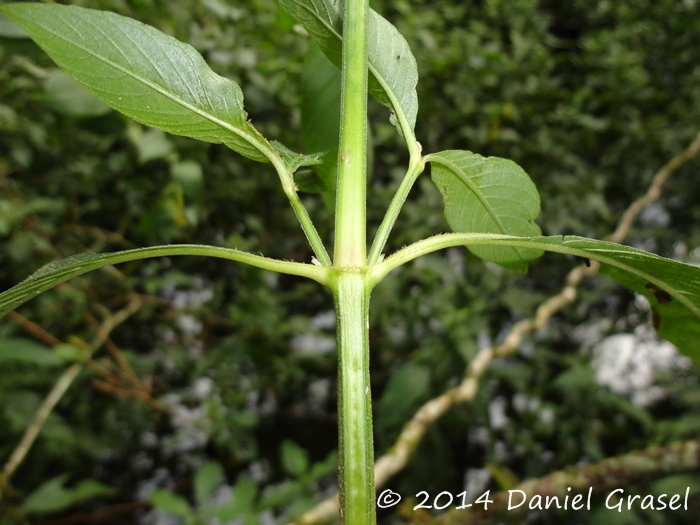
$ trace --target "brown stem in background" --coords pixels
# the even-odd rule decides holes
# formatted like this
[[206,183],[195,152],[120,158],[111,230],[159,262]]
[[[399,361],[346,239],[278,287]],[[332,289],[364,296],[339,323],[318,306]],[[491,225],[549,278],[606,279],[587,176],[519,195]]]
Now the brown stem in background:
[[172,411],[164,405],[154,399],[145,391],[119,387],[106,382],[95,379],[91,381],[92,386],[98,390],[116,397],[128,397],[137,399],[149,405],[160,412],[166,415],[172,415]]
[[60,341],[37,324],[25,318],[18,313],[13,311],[8,314],[7,317],[29,335],[42,342],[50,346],[55,346],[61,343]]
[[642,197],[636,200],[625,212],[620,220],[614,233],[607,237],[606,240],[619,243],[625,238],[633,222],[642,210],[661,196],[661,192],[663,185],[673,172],[697,155],[700,151],[700,131],[688,148],[683,152],[675,157],[665,165],[656,173],[646,194]]
[[62,519],[49,521],[47,525],[71,525],[88,524],[92,523],[102,525],[121,525],[125,523],[125,515],[130,514],[140,508],[147,508],[151,506],[150,502],[146,501],[135,501],[137,502],[124,503],[106,506],[96,511],[89,513],[78,513]]
[[[19,443],[4,466],[0,475],[0,497],[12,476],[25,458],[51,412],[83,368],[83,364],[75,363],[64,372],[42,403],[33,420],[25,432]],[[107,317],[99,326],[93,340],[87,348],[86,357],[89,358],[105,341],[113,329],[124,321],[141,307],[142,303],[136,296],[126,307],[115,314]],[[28,323],[33,324],[24,319]]]
[[[484,510],[483,505],[475,504],[470,508],[462,510],[451,510],[429,521],[437,525],[483,525],[514,520],[522,524],[523,516],[528,510],[530,498],[537,495],[541,496],[543,505],[547,497],[557,497],[563,507],[564,497],[569,496],[569,503],[576,494],[583,494],[582,502],[586,505],[586,496],[592,487],[592,494],[599,494],[626,486],[670,475],[691,471],[700,467],[700,438],[684,442],[673,443],[663,447],[654,447],[603,460],[597,463],[574,467],[552,473],[542,478],[530,480],[513,487],[511,491],[519,490],[525,493],[527,500],[522,506],[508,510],[510,493],[505,491],[496,493],[488,498],[494,502],[488,504],[488,510]],[[399,512],[410,519],[413,524],[425,523],[424,516],[413,513],[412,507],[405,506]],[[512,506],[517,505],[522,499],[522,494],[513,492]]]

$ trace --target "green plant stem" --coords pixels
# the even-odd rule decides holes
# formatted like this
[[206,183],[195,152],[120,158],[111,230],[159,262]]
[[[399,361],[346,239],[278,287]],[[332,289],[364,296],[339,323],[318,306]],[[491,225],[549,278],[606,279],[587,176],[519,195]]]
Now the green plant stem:
[[331,284],[334,294],[337,322],[339,402],[339,447],[340,525],[375,525],[374,469],[371,400],[369,377],[369,356],[368,319],[370,287],[365,275],[366,253],[366,218],[368,57],[367,30],[369,6],[368,0],[345,0],[342,50],[341,105],[334,255],[335,281]]
[[367,163],[367,83],[368,79],[367,62],[368,51],[367,38],[368,0],[346,0],[344,17],[342,59],[340,134],[338,164],[338,178],[336,198],[336,216],[334,264],[341,267],[359,267],[365,264],[366,254],[366,185]]
[[0,318],[40,293],[72,278],[96,269],[124,262],[154,257],[189,255],[208,256],[236,261],[267,270],[310,278],[324,285],[330,285],[330,268],[316,265],[277,260],[227,248],[203,245],[184,245],[159,246],[118,252],[90,255],[87,260],[84,254],[67,258],[42,269],[12,288],[0,294]]
[[355,525],[375,525],[374,465],[371,398],[369,370],[369,352],[368,321],[370,288],[362,271],[341,270],[338,274],[334,289],[334,295],[337,319],[337,339],[339,351],[339,440],[340,524]]
[[499,234],[477,233],[449,233],[436,235],[409,245],[396,252],[371,268],[369,275],[372,287],[378,284],[389,272],[414,259],[432,252],[451,247],[478,245],[494,245],[501,244],[509,246],[556,251],[586,257],[591,255],[579,250],[562,247],[555,247],[544,243],[538,244],[536,238],[526,238]]
[[315,255],[320,264],[324,266],[331,266],[332,262],[328,253],[316,229],[300,199],[296,191],[292,194],[287,195],[305,234],[311,245]]
[[332,264],[330,257],[324,245],[299,196],[293,180],[293,174],[289,172],[282,161],[277,157],[273,155],[268,155],[268,157],[277,171],[285,194],[289,200],[293,208],[301,226],[311,246],[318,261],[324,266],[331,266]]
[[391,202],[389,207],[378,230],[371,248],[368,259],[368,265],[374,265],[378,263],[380,259],[390,233],[394,225],[410,191],[418,177],[424,171],[425,163],[422,158],[411,158],[407,172]]
[[[548,237],[523,237],[495,234],[465,233],[454,233],[433,236],[410,245],[393,254],[382,262],[369,268],[368,275],[368,283],[371,288],[382,280],[390,271],[410,261],[428,253],[455,246],[498,245],[547,251],[571,255],[597,261],[636,276],[644,280],[667,293],[682,304],[700,319],[700,308],[672,286],[655,276],[626,263],[618,257],[608,256],[605,251],[600,252],[594,249],[588,250],[566,245],[564,239],[557,243],[547,242],[552,239],[558,240],[560,236]],[[589,240],[574,236],[567,236],[569,241]],[[617,244],[603,241],[596,241],[600,243],[606,243],[613,249]],[[648,256],[663,258],[646,253]],[[607,253],[615,253],[611,249]]]

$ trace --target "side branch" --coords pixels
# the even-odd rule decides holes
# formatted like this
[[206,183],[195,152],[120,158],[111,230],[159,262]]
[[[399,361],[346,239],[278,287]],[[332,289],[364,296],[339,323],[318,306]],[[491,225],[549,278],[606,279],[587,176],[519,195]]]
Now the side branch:
[[42,268],[14,287],[0,294],[0,318],[35,296],[68,280],[93,270],[120,263],[148,258],[184,255],[209,256],[245,263],[258,268],[309,278],[325,285],[329,284],[330,269],[327,267],[273,259],[236,250],[215,246],[183,244],[149,247],[110,253],[94,254],[80,254],[50,264]]

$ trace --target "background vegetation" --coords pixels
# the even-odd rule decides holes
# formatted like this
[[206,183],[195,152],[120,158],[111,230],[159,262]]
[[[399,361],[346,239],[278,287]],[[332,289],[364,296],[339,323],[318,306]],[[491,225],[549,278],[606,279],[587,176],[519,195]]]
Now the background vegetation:
[[[83,367],[49,416],[37,440],[3,492],[0,524],[141,523],[205,523],[217,512],[221,523],[286,523],[334,491],[336,441],[334,321],[331,296],[315,284],[222,261],[191,258],[168,258],[128,264],[80,277],[28,303],[0,327],[0,459],[9,458],[44,399],[73,362]],[[611,232],[628,204],[644,193],[657,169],[689,146],[700,126],[700,5],[694,0],[554,1],[542,0],[378,0],[371,4],[403,32],[417,58],[420,75],[417,138],[432,151],[456,148],[513,159],[529,173],[541,192],[543,208],[538,222],[546,234],[573,234],[602,238]],[[0,18],[0,287],[6,290],[49,261],[84,251],[105,251],[170,242],[200,242],[240,248],[280,258],[310,261],[310,250],[273,172],[226,149],[143,128],[88,98],[71,86],[37,47]],[[601,276],[583,280],[577,301],[522,341],[516,354],[496,359],[486,372],[473,402],[454,406],[428,430],[408,466],[386,485],[406,497],[424,489],[431,493],[494,490],[576,464],[591,463],[630,451],[700,436],[700,371],[655,338],[645,303]],[[567,272],[580,261],[549,254],[531,264],[525,276],[482,263],[463,249],[425,257],[392,274],[374,291],[371,327],[372,369],[377,457],[388,450],[420,404],[457,385],[478,349],[502,341],[509,328],[562,288]],[[254,125],[265,135],[301,150],[303,67],[309,37],[271,0],[78,0],[69,3],[129,14],[195,46],[215,70],[241,84]],[[672,175],[661,199],[644,211],[628,236],[627,243],[685,262],[700,263],[700,160],[695,158]],[[624,489],[641,494],[691,490],[691,510],[683,513],[600,510],[536,516],[533,523],[696,523],[700,512],[700,482],[695,472],[631,484]],[[408,158],[383,108],[371,104],[373,164],[368,213],[376,229]],[[390,240],[390,251],[432,233],[446,231],[440,194],[426,176],[418,182]],[[317,195],[304,198],[324,240],[331,239],[332,216]],[[386,524],[409,518],[393,509],[378,516]]]

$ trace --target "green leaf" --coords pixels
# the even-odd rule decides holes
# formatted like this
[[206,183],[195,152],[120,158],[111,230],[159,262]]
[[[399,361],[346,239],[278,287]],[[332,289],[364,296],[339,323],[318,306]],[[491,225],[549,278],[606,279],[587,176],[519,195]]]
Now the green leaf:
[[186,136],[212,143],[223,143],[246,157],[266,163],[272,148],[247,120],[241,89],[236,83],[213,72],[194,48],[138,21],[112,13],[71,6],[30,3],[3,5],[0,9],[31,36],[59,66],[82,86],[113,108],[141,123],[178,135]]
[[274,150],[282,160],[286,168],[289,173],[294,173],[299,167],[316,165],[321,163],[322,153],[316,153],[307,155],[296,153],[277,141],[272,141],[270,144]]
[[643,295],[650,301],[654,314],[654,324],[659,334],[673,344],[683,353],[700,363],[700,349],[697,343],[700,338],[700,267],[682,263],[637,249],[615,243],[572,236],[535,237],[529,238],[488,234],[442,234],[410,245],[389,257],[373,269],[373,281],[377,282],[393,269],[419,256],[447,247],[463,245],[472,249],[479,246],[491,246],[519,248],[538,251],[543,250],[573,255],[598,261],[602,264],[601,271],[625,286]]
[[[301,77],[303,92],[301,104],[301,135],[306,151],[324,151],[329,152],[322,158],[322,163],[314,167],[318,182],[318,188],[328,209],[334,210],[337,169],[338,139],[340,127],[340,97],[341,77],[339,69],[335,67],[314,43],[310,42],[302,67]],[[297,182],[298,187],[303,187]]]
[[161,489],[155,489],[149,496],[150,501],[155,508],[166,513],[176,515],[185,518],[189,518],[193,516],[193,513],[187,501],[184,497],[169,490]]
[[19,361],[44,366],[55,366],[61,364],[61,360],[54,355],[51,350],[36,342],[25,338],[6,338],[0,340],[0,363],[8,361]]
[[[652,307],[652,322],[658,334],[677,346],[682,352],[700,363],[700,349],[697,344],[700,339],[700,269],[693,266],[678,264],[678,275],[671,275],[671,268],[663,268],[664,264],[658,261],[650,261],[648,267],[640,269],[653,273],[664,271],[668,282],[673,288],[678,290],[696,306],[695,311],[679,300],[668,290],[655,283],[638,278],[634,275],[614,267],[603,267],[602,272],[608,275],[621,284],[646,297]],[[694,272],[686,268],[694,269]]]
[[428,393],[430,385],[430,371],[428,367],[415,362],[408,362],[392,373],[377,406],[378,412],[377,427],[386,429],[403,423],[410,416],[410,412],[416,408],[416,403]]
[[95,497],[113,497],[118,495],[119,491],[117,488],[109,486],[93,479],[87,479],[80,482],[74,489],[74,496],[79,501]]
[[[403,136],[403,131],[413,134],[418,108],[416,87],[418,79],[417,64],[408,44],[404,38],[393,25],[374,11],[370,10],[368,24],[369,91],[376,100],[391,109],[399,118],[392,115],[391,121]],[[340,67],[341,59],[342,19],[340,13],[341,2],[334,0],[279,0],[280,5],[293,17],[302,24],[319,47],[335,66]],[[405,120],[407,129],[403,130],[400,124],[401,119]]]
[[22,507],[25,512],[37,514],[49,514],[63,510],[83,500],[100,496],[111,497],[117,494],[118,490],[94,480],[83,480],[74,488],[64,488],[68,475],[61,475],[46,482],[33,492],[24,500]]
[[416,61],[406,40],[390,22],[370,9],[368,36],[368,53],[370,66],[369,91],[378,102],[393,110],[390,120],[403,136],[402,128],[396,114],[402,113],[412,134],[414,129],[418,110],[418,101],[416,88],[418,80],[418,73]]
[[71,363],[75,362],[79,363],[83,363],[87,361],[88,355],[75,345],[65,343],[57,345],[53,350],[54,355],[58,357],[60,360]]
[[320,478],[331,474],[337,471],[338,461],[337,452],[333,451],[322,461],[313,464],[309,472],[308,479],[314,481]]
[[24,281],[0,294],[0,318],[37,295],[53,287],[74,277],[102,267],[125,262],[153,257],[159,257],[179,255],[195,255],[216,257],[245,263],[259,268],[308,277],[324,284],[327,278],[327,270],[321,266],[276,260],[231,249],[213,246],[184,244],[151,247],[104,254],[94,254],[88,253],[75,255],[59,261],[52,262],[38,270]]
[[217,518],[223,522],[232,520],[242,515],[248,514],[254,511],[253,506],[254,501],[257,494],[257,486],[251,478],[246,476],[241,476],[232,491],[232,496],[230,500],[216,506],[211,512],[212,516]]
[[[540,210],[540,200],[536,187],[524,170],[512,161],[495,157],[485,157],[466,151],[452,150],[429,155],[426,159],[431,162],[433,180],[443,195],[446,219],[454,232],[495,233],[530,237],[540,235],[541,231],[534,222]],[[519,249],[503,246],[470,246],[470,251],[482,259],[497,263],[503,266],[524,271],[527,267],[527,261],[540,256],[541,250]]]
[[194,489],[195,499],[199,507],[202,507],[212,495],[217,487],[224,481],[224,474],[222,466],[217,462],[209,462],[198,469],[194,479]]
[[56,512],[62,510],[71,506],[74,502],[73,495],[67,490],[63,486],[69,476],[64,474],[50,480],[43,484],[26,498],[22,505],[23,510],[28,513],[39,513],[37,514]]
[[653,494],[684,494],[688,488],[689,490],[689,495],[692,496],[697,495],[700,491],[700,483],[696,474],[676,474],[660,479],[650,484],[650,489]]
[[258,504],[259,510],[270,509],[289,505],[299,497],[303,487],[301,483],[297,481],[286,481],[276,485],[272,485],[267,487]]
[[560,246],[569,250],[568,253],[600,261],[603,265],[601,271],[628,288],[639,293],[648,299],[654,313],[654,324],[658,334],[677,346],[679,350],[700,363],[700,349],[697,343],[700,339],[700,268],[668,259],[623,245],[571,236],[562,237],[556,236],[543,238],[543,249],[549,249]]
[[309,463],[308,453],[295,443],[289,440],[284,440],[281,446],[281,456],[282,464],[287,473],[293,476],[298,477],[305,473],[308,469]]

